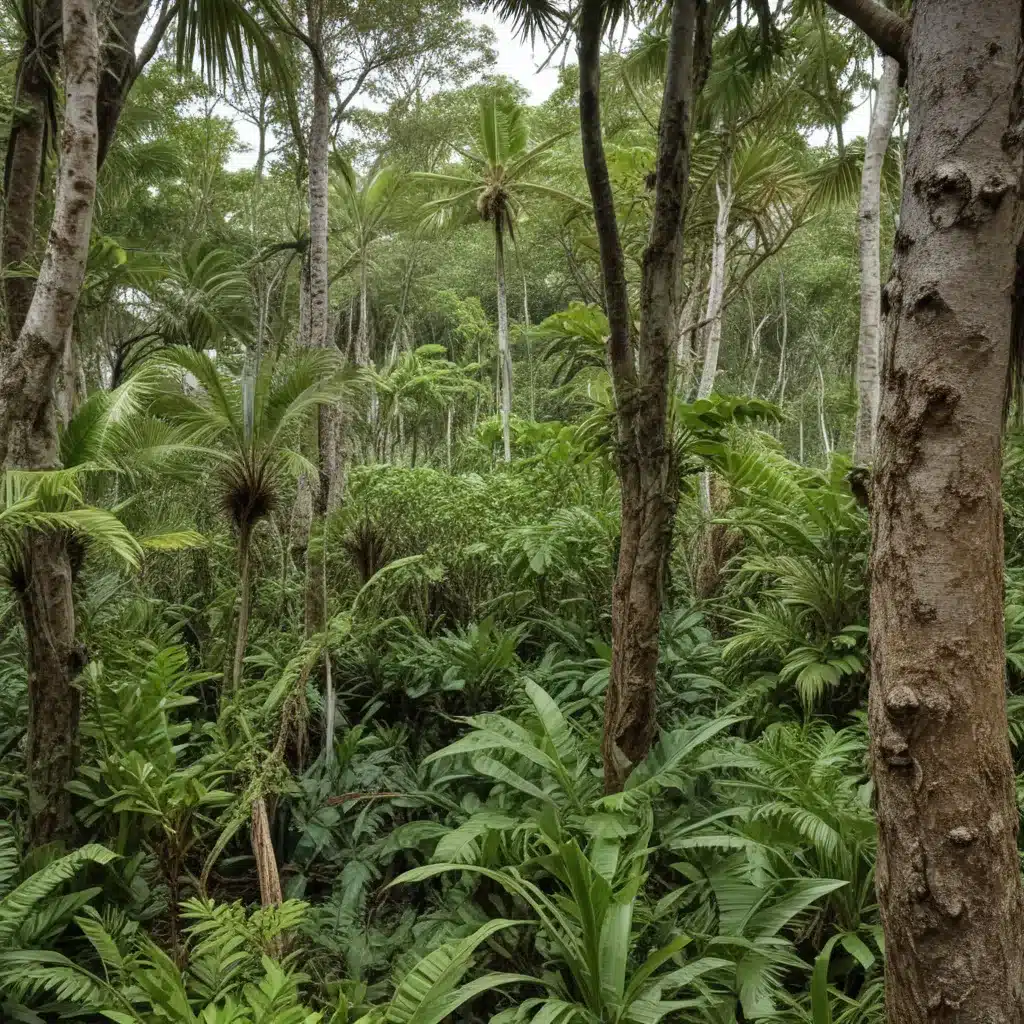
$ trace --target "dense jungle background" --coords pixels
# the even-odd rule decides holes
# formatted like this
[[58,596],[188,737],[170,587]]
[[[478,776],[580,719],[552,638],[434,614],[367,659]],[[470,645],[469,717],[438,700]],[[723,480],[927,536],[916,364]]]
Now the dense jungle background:
[[[503,2],[484,15],[453,0],[111,5],[17,0],[0,17],[7,152],[3,242],[7,418],[41,425],[41,446],[6,444],[0,510],[0,1019],[226,1024],[468,1023],[873,1022],[884,1017],[884,943],[875,885],[877,835],[868,749],[870,478],[878,403],[881,294],[898,225],[908,142],[907,103],[897,64],[825,3],[597,5],[597,47],[583,6]],[[1011,425],[1004,440],[1005,660],[1011,747],[1019,768],[1024,730],[1024,451]],[[61,191],[62,168],[75,166],[74,120],[89,73],[99,136],[92,220],[78,226],[80,297],[56,328],[40,312],[75,204]],[[559,76],[546,99],[494,69],[513,36]],[[665,184],[673,80],[686,65],[685,177]],[[658,533],[645,593],[621,576],[647,531]],[[98,21],[98,63],[77,65],[75,8]],[[669,223],[671,304],[657,306],[658,224]],[[606,192],[586,119],[599,96]],[[26,355],[47,330],[57,335],[41,378]],[[14,402],[43,379],[44,399],[30,415]],[[699,19],[681,44],[685,7]]]

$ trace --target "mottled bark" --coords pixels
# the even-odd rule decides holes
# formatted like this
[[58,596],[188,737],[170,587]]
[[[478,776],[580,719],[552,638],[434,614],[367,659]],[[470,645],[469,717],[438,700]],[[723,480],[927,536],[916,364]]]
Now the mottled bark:
[[60,0],[44,0],[29,6],[33,19],[20,57],[15,79],[14,108],[6,155],[2,263],[8,275],[4,283],[8,338],[13,346],[23,327],[34,292],[35,278],[25,272],[36,254],[35,214],[46,149],[54,116],[58,55],[61,39],[62,9]]
[[858,217],[860,280],[860,315],[857,370],[858,406],[854,437],[853,458],[855,465],[866,465],[872,461],[880,391],[879,352],[881,332],[881,289],[880,222],[882,171],[897,110],[900,67],[894,59],[885,57],[879,82],[875,107],[865,149]]
[[1024,1021],[1024,927],[1013,768],[1008,743],[1004,677],[1002,504],[1000,495],[1001,421],[1008,362],[1021,160],[1021,0],[917,0],[908,57],[910,124],[905,182],[892,276],[886,290],[886,343],[872,495],[873,535],[871,613],[872,681],[868,710],[880,839],[876,883],[886,942],[886,993],[889,1021],[973,1024]]
[[640,302],[641,323],[637,357],[633,354],[624,263],[603,147],[600,117],[600,49],[603,15],[602,0],[583,0],[579,32],[581,132],[585,166],[594,207],[610,331],[608,349],[617,409],[621,519],[619,556],[612,596],[612,662],[606,698],[602,751],[606,792],[621,790],[631,770],[648,754],[655,730],[655,695],[659,624],[666,562],[677,495],[667,420],[668,399],[677,329],[677,299],[684,213],[689,177],[690,104],[693,87],[695,31],[704,5],[697,0],[673,0],[669,30],[667,72],[660,117],[652,222],[644,254]]
[[495,252],[497,295],[499,382],[499,405],[502,428],[504,462],[511,462],[510,428],[512,387],[512,368],[509,341],[509,331],[507,307],[507,290],[505,272],[504,233],[504,223],[500,215],[494,220],[495,236]]
[[[63,8],[63,40],[66,102],[54,215],[36,287],[22,330],[0,376],[0,467],[44,470],[58,466],[55,385],[84,278],[96,189],[98,44],[95,0],[65,0]],[[30,804],[29,837],[33,845],[70,837],[73,825],[66,785],[73,775],[78,700],[73,681],[82,664],[76,648],[71,566],[65,537],[60,533],[27,534],[20,596],[29,651],[28,787]]]

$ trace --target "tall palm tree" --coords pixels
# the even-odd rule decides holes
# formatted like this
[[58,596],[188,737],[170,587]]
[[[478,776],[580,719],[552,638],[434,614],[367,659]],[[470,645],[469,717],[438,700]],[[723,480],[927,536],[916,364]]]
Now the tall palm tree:
[[505,461],[511,461],[510,422],[512,395],[512,367],[509,342],[505,264],[505,239],[512,238],[527,196],[542,196],[581,205],[580,200],[560,190],[530,179],[553,146],[565,136],[563,132],[531,147],[525,109],[492,93],[480,99],[479,122],[469,148],[458,148],[464,164],[452,173],[418,173],[415,178],[444,188],[448,193],[428,203],[428,223],[443,225],[458,217],[474,214],[492,226],[495,243],[500,379],[500,399]]

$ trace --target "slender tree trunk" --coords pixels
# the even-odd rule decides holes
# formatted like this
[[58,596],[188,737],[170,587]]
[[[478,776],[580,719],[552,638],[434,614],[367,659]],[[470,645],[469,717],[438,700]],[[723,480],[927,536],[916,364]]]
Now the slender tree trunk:
[[251,596],[251,551],[252,525],[244,522],[240,528],[238,546],[239,578],[239,605],[235,647],[230,679],[231,692],[237,694],[242,682],[244,660],[248,639]]
[[726,261],[729,224],[733,199],[730,169],[726,166],[724,189],[721,182],[716,182],[716,191],[718,206],[707,300],[704,318],[702,372],[697,394],[698,399],[707,398],[713,390],[718,368],[718,360],[721,340],[723,304],[726,278]]
[[[330,107],[330,84],[324,77],[322,66],[324,13],[316,0],[308,0],[308,21],[310,36],[319,59],[314,60],[313,83],[313,111],[308,151],[310,236],[309,318],[311,347],[326,348],[328,340],[329,308],[328,225],[328,194]],[[338,429],[338,410],[323,404],[317,411],[319,480],[310,487],[312,500],[312,531],[315,536],[307,557],[306,608],[306,629],[308,636],[322,631],[326,624],[326,515],[339,502]],[[325,759],[332,759],[336,704],[329,654],[325,652]]]
[[499,371],[499,397],[502,428],[504,461],[508,464],[511,460],[510,426],[512,395],[512,368],[509,339],[504,249],[504,221],[500,215],[495,218],[495,244],[497,291],[498,339]]
[[880,398],[879,345],[881,334],[881,284],[880,229],[881,186],[883,165],[897,111],[900,67],[893,58],[885,57],[876,102],[865,150],[858,217],[860,277],[860,318],[857,377],[858,389],[858,409],[855,428],[853,459],[855,465],[866,465],[872,461],[878,405]]
[[823,452],[827,462],[832,452],[832,443],[828,432],[825,411],[825,382],[823,373],[820,362],[817,367],[817,373],[819,380],[819,386],[818,409],[820,430],[822,438]]
[[907,1024],[956,1020],[960,1024],[1024,1020],[1024,898],[1016,839],[1018,820],[1006,718],[1003,607],[1003,544],[1000,484],[1002,411],[1011,345],[1010,327],[1021,166],[1021,0],[918,0],[914,8],[908,63],[910,130],[904,192],[892,274],[884,296],[886,340],[872,492],[871,682],[869,716],[879,835],[876,883],[886,942],[886,995],[889,1021]]
[[360,267],[359,308],[359,322],[356,343],[355,364],[361,368],[369,365],[370,357],[369,317],[368,300],[368,270],[365,257]]
[[[54,215],[36,286],[21,332],[0,376],[0,467],[47,470],[58,465],[54,386],[83,283],[96,192],[98,43],[95,0],[65,0],[63,8],[63,39],[66,104]],[[62,533],[28,534],[25,540],[25,577],[21,599],[29,651],[28,789],[30,842],[35,845],[70,836],[73,824],[66,784],[73,775],[79,701],[73,683],[83,661],[76,647],[71,564]]]
[[621,516],[619,556],[612,596],[612,661],[606,700],[602,749],[605,790],[620,791],[633,767],[648,754],[655,730],[655,696],[659,625],[665,569],[677,494],[667,427],[668,396],[677,330],[679,266],[689,173],[690,103],[693,87],[695,32],[698,26],[698,0],[673,0],[669,30],[667,72],[661,109],[652,221],[643,260],[639,360],[633,356],[624,261],[601,132],[600,107],[600,48],[604,16],[602,0],[582,0],[579,31],[580,115],[584,161],[593,204],[609,325],[608,351],[617,406]]

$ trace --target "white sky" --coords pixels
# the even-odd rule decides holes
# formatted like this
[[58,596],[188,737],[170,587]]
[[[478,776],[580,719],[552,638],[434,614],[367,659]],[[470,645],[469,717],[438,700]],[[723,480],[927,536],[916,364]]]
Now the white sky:
[[[467,18],[476,24],[489,26],[494,32],[497,63],[492,72],[518,80],[528,90],[531,103],[538,104],[547,99],[558,85],[560,53],[542,70],[537,70],[548,56],[547,49],[541,42],[535,50],[530,43],[514,36],[512,29],[490,12],[466,11]],[[236,118],[235,128],[243,144],[249,147],[248,151],[234,154],[228,162],[230,170],[254,165],[257,139],[255,126]],[[868,104],[864,102],[854,110],[844,126],[846,140],[867,135],[869,120]],[[809,142],[814,145],[824,145],[828,132],[820,130],[811,134]],[[223,104],[218,110],[221,115],[230,117],[234,113]],[[575,55],[570,52],[568,60],[575,61]]]

